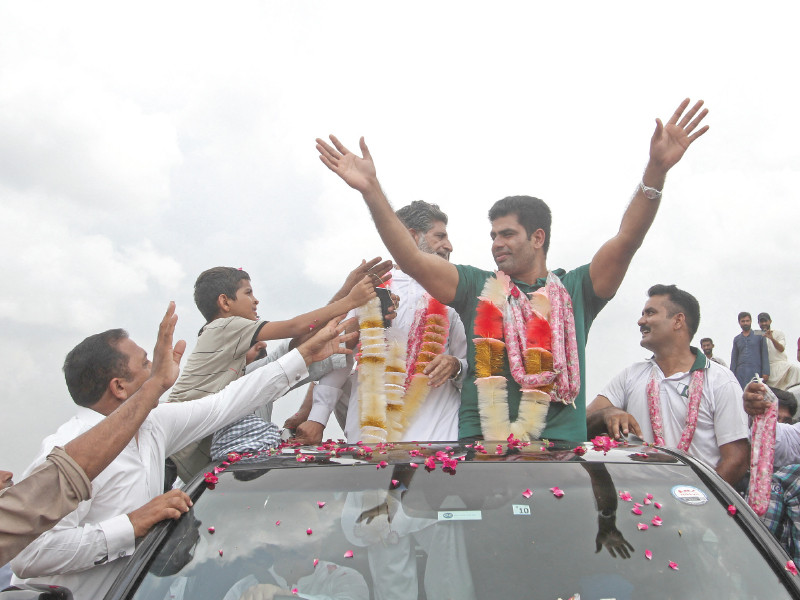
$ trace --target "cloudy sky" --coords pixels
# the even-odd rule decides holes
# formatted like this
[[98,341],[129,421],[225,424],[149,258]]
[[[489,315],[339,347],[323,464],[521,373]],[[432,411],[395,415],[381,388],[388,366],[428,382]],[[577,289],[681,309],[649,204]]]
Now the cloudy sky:
[[[797,201],[800,127],[796,118],[797,3],[727,4],[724,10],[701,3],[493,2],[203,2],[30,2],[0,4],[0,294],[1,467],[20,471],[31,461],[41,439],[73,413],[60,369],[65,353],[88,334],[123,326],[140,345],[152,349],[158,321],[170,298],[179,304],[179,335],[192,342],[203,321],[191,298],[196,274],[214,265],[242,266],[252,275],[262,317],[279,320],[324,304],[359,259],[385,254],[361,199],[319,163],[313,139],[334,132],[353,148],[366,135],[385,190],[396,207],[418,198],[438,203],[450,214],[454,261],[492,268],[486,212],[493,201],[512,193],[544,197],[555,213],[549,266],[571,268],[589,261],[597,248],[614,233],[645,164],[655,117],[667,118],[684,96],[707,101],[710,128],[669,176],[660,213],[617,296],[595,321],[588,345],[588,396],[627,364],[643,357],[636,322],[651,283],[674,283],[698,296],[703,312],[699,335],[715,337],[718,353],[728,359],[738,310],[771,312],[775,327],[788,333],[790,355],[800,331],[800,295],[796,293]],[[296,398],[281,399],[276,421],[295,411]]]

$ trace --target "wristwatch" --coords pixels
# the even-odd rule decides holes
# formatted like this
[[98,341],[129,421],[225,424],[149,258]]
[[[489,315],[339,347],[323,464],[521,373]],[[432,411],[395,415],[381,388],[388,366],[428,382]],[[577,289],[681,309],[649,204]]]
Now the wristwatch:
[[461,360],[458,360],[458,369],[456,373],[449,378],[456,381],[460,378],[463,368]]
[[659,199],[662,195],[662,190],[659,190],[653,187],[646,186],[641,180],[639,186],[646,198],[653,200]]

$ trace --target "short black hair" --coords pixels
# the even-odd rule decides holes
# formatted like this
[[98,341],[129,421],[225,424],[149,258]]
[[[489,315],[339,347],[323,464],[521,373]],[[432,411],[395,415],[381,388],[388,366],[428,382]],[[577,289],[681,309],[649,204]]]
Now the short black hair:
[[708,337],[705,337],[700,339],[700,344],[701,344],[707,341],[713,344],[713,340],[712,339]]
[[63,367],[65,378],[69,393],[76,404],[85,407],[91,407],[102,397],[111,379],[119,377],[127,379],[131,376],[128,367],[129,357],[118,350],[119,341],[128,338],[128,333],[122,329],[113,329],[87,337],[67,354]]
[[657,284],[651,287],[648,291],[648,297],[659,296],[667,296],[673,309],[667,315],[671,317],[679,313],[684,314],[689,332],[689,340],[693,338],[699,326],[700,318],[700,310],[699,303],[695,297],[689,293],[678,288],[673,284],[669,285]]
[[751,315],[749,312],[743,311],[738,314],[737,321],[740,321],[742,318],[747,317],[752,319]]
[[242,280],[251,280],[249,275],[245,270],[229,267],[214,267],[201,273],[195,282],[194,291],[194,298],[196,305],[207,322],[214,320],[219,313],[217,300],[222,293],[232,300],[236,300],[236,293]]
[[407,229],[413,229],[418,232],[424,234],[428,232],[433,226],[435,222],[440,221],[447,225],[448,221],[447,215],[442,211],[438,205],[426,202],[422,200],[416,200],[410,204],[399,209],[395,213]]
[[776,388],[770,386],[770,389],[778,399],[780,407],[781,405],[789,409],[791,415],[794,416],[798,408],[798,401],[792,392],[787,391]]
[[552,219],[550,208],[543,200],[529,196],[510,196],[497,201],[490,209],[488,215],[490,222],[502,217],[512,214],[516,215],[519,222],[525,229],[529,240],[537,229],[542,229],[545,234],[543,249],[546,256],[549,249]]

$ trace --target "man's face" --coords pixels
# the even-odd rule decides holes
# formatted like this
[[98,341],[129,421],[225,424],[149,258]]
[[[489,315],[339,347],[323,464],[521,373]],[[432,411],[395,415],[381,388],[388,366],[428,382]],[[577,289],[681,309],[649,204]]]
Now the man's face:
[[792,415],[790,412],[789,408],[783,405],[779,405],[778,412],[778,422],[782,423],[791,424],[792,422]]
[[436,254],[449,261],[449,256],[453,249],[448,237],[445,223],[441,221],[435,221],[430,229],[424,235],[416,232],[418,248],[425,253]]
[[235,299],[229,299],[230,312],[230,316],[237,316],[252,320],[258,320],[257,309],[259,302],[254,295],[250,280],[244,279],[240,281],[239,289],[237,289]]
[[117,349],[128,357],[128,365],[129,377],[126,379],[121,379],[122,385],[127,393],[127,397],[133,395],[150,376],[152,364],[147,356],[147,352],[129,338],[124,338],[117,344]]
[[638,323],[642,335],[640,345],[649,350],[654,351],[662,345],[667,340],[671,340],[674,334],[673,324],[677,316],[677,314],[672,317],[668,316],[669,309],[668,296],[654,296],[649,298],[645,305]]
[[766,331],[770,330],[771,328],[771,319],[761,317],[758,321],[759,326],[761,330]]
[[533,263],[536,250],[533,235],[529,240],[526,230],[519,222],[516,214],[511,214],[495,219],[492,223],[491,237],[493,241],[492,246],[492,251],[494,259],[498,268],[511,276],[521,274],[530,269]]
[[751,317],[747,316],[746,316],[739,319],[739,323],[741,328],[744,333],[749,332],[751,329]]
[[713,350],[714,346],[712,342],[710,341],[704,341],[702,342],[701,343],[701,348],[704,353],[707,357],[711,357],[712,355]]
[[13,485],[13,473],[9,471],[4,471],[0,470],[0,490],[4,489]]

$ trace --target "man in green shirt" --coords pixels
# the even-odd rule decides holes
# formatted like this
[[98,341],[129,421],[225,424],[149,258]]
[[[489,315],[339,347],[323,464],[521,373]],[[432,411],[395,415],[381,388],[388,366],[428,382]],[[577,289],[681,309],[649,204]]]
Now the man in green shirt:
[[[585,344],[590,326],[597,314],[619,288],[634,254],[640,246],[656,215],[667,172],[681,159],[689,145],[706,132],[709,126],[698,127],[707,113],[701,100],[685,113],[690,101],[685,99],[664,126],[659,118],[650,143],[650,157],[633,199],[624,214],[618,233],[600,247],[588,264],[566,273],[561,268],[554,271],[568,292],[572,302],[575,322],[575,337],[580,368],[580,390],[573,407],[558,403],[550,405],[542,438],[582,441],[586,439],[585,362]],[[379,184],[373,160],[362,137],[359,144],[364,158],[351,153],[332,135],[333,147],[317,138],[321,161],[353,188],[361,192],[384,243],[401,269],[415,279],[436,299],[455,308],[461,317],[467,333],[469,369],[464,383],[459,421],[459,435],[461,439],[482,437],[475,382],[474,322],[477,303],[485,282],[494,273],[463,265],[455,265],[435,255],[421,252],[395,214]],[[550,238],[550,209],[540,200],[525,195],[499,200],[490,211],[492,251],[497,267],[509,276],[522,292],[529,293],[543,286],[549,271],[546,261]],[[516,419],[520,397],[520,387],[510,375],[507,356],[502,369],[507,381],[509,417],[512,422]]]

